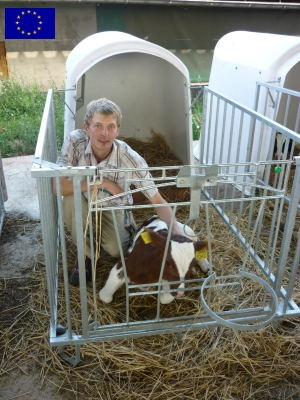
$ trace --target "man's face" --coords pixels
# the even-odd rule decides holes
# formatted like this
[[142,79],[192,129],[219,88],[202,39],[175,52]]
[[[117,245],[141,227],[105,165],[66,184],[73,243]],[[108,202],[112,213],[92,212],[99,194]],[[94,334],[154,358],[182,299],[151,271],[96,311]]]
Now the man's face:
[[111,115],[105,115],[97,113],[93,117],[91,121],[90,125],[84,123],[84,128],[86,132],[90,137],[92,149],[96,157],[98,156],[105,157],[110,153],[112,146],[113,142],[118,135],[121,128],[117,126],[117,120],[115,116]]

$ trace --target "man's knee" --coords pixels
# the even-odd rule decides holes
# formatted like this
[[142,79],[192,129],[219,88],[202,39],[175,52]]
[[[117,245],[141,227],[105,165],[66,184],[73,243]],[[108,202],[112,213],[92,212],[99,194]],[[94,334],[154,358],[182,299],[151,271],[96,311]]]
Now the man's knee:
[[104,243],[102,246],[105,251],[113,257],[116,258],[120,258],[120,251],[118,247],[117,243],[108,243],[104,245]]
[[[111,240],[105,243],[102,242],[102,245],[103,249],[113,257],[118,258],[120,258],[120,250],[117,241]],[[128,234],[128,238],[126,235],[126,238],[123,238],[122,245],[122,249],[124,254],[126,253],[129,247],[130,243],[130,238]]]

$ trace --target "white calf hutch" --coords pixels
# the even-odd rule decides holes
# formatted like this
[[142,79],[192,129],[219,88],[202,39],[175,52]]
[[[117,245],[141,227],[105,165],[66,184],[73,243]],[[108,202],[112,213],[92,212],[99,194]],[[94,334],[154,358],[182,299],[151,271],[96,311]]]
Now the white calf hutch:
[[170,52],[161,47],[130,35],[120,32],[103,32],[88,37],[78,44],[69,55],[66,64],[66,83],[65,134],[77,128],[82,128],[86,107],[89,102],[100,97],[106,97],[113,101],[120,106],[123,115],[121,135],[127,137],[136,137],[142,140],[150,136],[152,130],[165,136],[166,141],[176,155],[181,158],[183,163],[187,164],[191,163],[192,146],[191,137],[191,128],[189,78],[188,70],[182,62]]
[[[296,37],[243,31],[229,33],[220,39],[215,48],[209,84],[209,88],[244,106],[257,111],[261,114],[287,127],[291,130],[299,134],[300,130],[299,122],[300,118],[299,98],[300,86],[300,38]],[[206,127],[216,132],[216,139],[219,144],[224,143],[222,150],[218,146],[214,162],[222,162],[225,158],[236,163],[237,155],[241,159],[249,161],[266,160],[270,157],[269,151],[273,149],[275,139],[270,128],[266,126],[260,133],[250,117],[245,116],[244,126],[250,129],[245,129],[241,137],[241,143],[247,141],[253,130],[257,131],[253,138],[255,142],[251,154],[246,146],[236,151],[235,145],[228,149],[231,134],[234,140],[238,137],[240,129],[235,116],[235,124],[231,120],[231,109],[227,110],[220,108],[216,111],[217,103],[211,104],[207,102],[207,108],[213,107],[212,113],[217,112],[219,120],[211,122],[214,126]],[[199,158],[199,145],[194,150],[194,155]],[[225,157],[229,150],[231,157]]]
[[[50,345],[58,348],[61,356],[76,365],[80,359],[80,346],[88,343],[224,326],[239,330],[255,330],[284,319],[300,315],[294,292],[300,258],[299,220],[298,207],[300,192],[300,158],[277,160],[270,158],[255,161],[243,158],[241,142],[244,121],[249,118],[255,126],[251,139],[252,152],[259,152],[259,144],[254,140],[261,131],[268,129],[274,134],[278,132],[294,140],[299,136],[288,128],[208,88],[205,89],[205,102],[201,140],[200,164],[192,164],[189,151],[191,140],[188,111],[190,100],[186,72],[173,56],[166,60],[163,55],[164,51],[147,43],[149,47],[146,53],[147,60],[158,57],[158,64],[166,62],[164,68],[174,75],[173,84],[159,77],[160,85],[153,84],[153,89],[143,95],[150,110],[156,111],[146,117],[149,129],[154,129],[154,123],[162,124],[155,128],[162,133],[168,132],[171,114],[164,121],[159,121],[157,102],[162,95],[155,92],[166,84],[167,97],[168,107],[178,111],[180,123],[183,147],[182,166],[149,167],[150,171],[158,171],[153,182],[158,188],[167,186],[187,189],[190,193],[189,201],[169,201],[174,217],[179,218],[181,208],[187,210],[185,223],[190,226],[197,222],[196,234],[208,241],[209,270],[207,274],[197,270],[188,282],[189,296],[164,305],[159,302],[161,294],[172,291],[163,287],[163,281],[153,282],[148,285],[129,284],[125,271],[125,285],[110,305],[103,304],[98,294],[108,276],[100,282],[101,257],[96,261],[97,249],[92,245],[93,282],[86,284],[83,228],[86,222],[81,220],[81,200],[80,183],[84,178],[88,181],[101,177],[103,170],[98,171],[97,167],[75,168],[61,168],[56,165],[57,152],[51,89],[48,94],[31,175],[37,179],[43,237],[50,310]],[[68,254],[61,195],[55,197],[52,192],[52,179],[56,180],[57,192],[61,193],[58,179],[63,176],[72,177],[74,186],[77,233],[77,251],[80,285],[75,289],[69,286],[68,274],[73,265],[68,265]],[[124,48],[108,46],[114,54],[108,55],[102,66],[101,50],[95,49],[95,57],[75,74],[71,85],[76,84],[77,100],[80,93],[78,82],[82,85],[82,72],[86,74],[86,83],[90,73],[94,78],[97,74],[96,67],[103,72],[113,68],[113,58],[119,59],[125,52],[124,64],[129,66],[131,57],[134,64],[142,49],[136,45],[141,41],[130,37],[132,48],[128,41]],[[214,121],[218,120],[220,109],[235,110],[230,112],[232,124],[240,125],[240,133],[236,137],[229,128],[229,140],[237,144],[237,154],[235,159],[226,158],[219,161],[215,159],[217,139]],[[137,88],[131,91],[134,81],[125,79],[127,90],[119,83],[114,86],[112,78],[106,89],[102,85],[97,97],[106,96],[120,104],[130,136],[132,126],[143,126],[142,115],[138,125],[127,117],[131,105],[141,101]],[[91,203],[89,218],[89,234],[92,244],[96,235],[91,224],[104,212],[111,212],[118,233],[114,211],[118,209],[130,209],[134,213],[147,208],[150,216],[156,212],[151,204],[108,206],[99,200]],[[70,103],[74,93],[65,95],[70,114],[66,111],[68,131],[77,126],[76,102]],[[149,69],[140,83],[148,83],[157,76]],[[123,195],[130,192],[129,170],[120,170],[128,181]],[[71,345],[76,347],[74,358],[67,355],[63,348]],[[115,303],[122,301],[122,312],[114,313]],[[167,142],[175,142],[176,135],[171,128],[171,138]],[[136,311],[139,304],[144,311],[142,316]],[[120,247],[122,264],[125,268],[125,258]],[[293,182],[289,179],[291,168],[294,172]],[[135,135],[142,140],[147,134]],[[226,238],[217,235],[221,229]],[[84,104],[92,99],[84,96]],[[76,119],[70,122],[72,112]],[[126,103],[126,90],[130,92]],[[272,172],[276,166],[276,172],[274,179]],[[167,238],[167,247],[170,240],[170,233]],[[178,309],[186,310],[180,315]],[[176,153],[176,145],[171,149]],[[78,301],[75,307],[74,296]],[[162,71],[158,66],[156,72]]]

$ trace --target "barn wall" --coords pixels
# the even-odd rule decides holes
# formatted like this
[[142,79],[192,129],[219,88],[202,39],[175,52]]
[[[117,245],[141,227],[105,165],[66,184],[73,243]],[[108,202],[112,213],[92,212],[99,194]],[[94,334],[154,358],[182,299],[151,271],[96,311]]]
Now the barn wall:
[[43,85],[45,89],[48,89],[54,80],[57,87],[64,87],[65,75],[65,68],[66,58],[74,47],[82,40],[86,37],[96,32],[96,22],[95,5],[87,4],[60,4],[56,3],[52,6],[50,2],[46,5],[38,3],[21,2],[16,5],[20,7],[32,8],[55,7],[56,11],[56,40],[4,40],[4,9],[7,7],[13,7],[15,3],[4,3],[0,4],[0,42],[4,41],[6,50],[6,54],[9,71],[10,76],[14,75],[19,79],[35,80]]
[[214,49],[218,40],[228,32],[239,30],[273,33],[300,36],[300,10],[245,9],[241,8],[201,7],[119,4],[72,2],[53,3],[49,1],[46,5],[39,2],[18,2],[18,7],[56,7],[56,39],[44,41],[30,41],[4,40],[4,7],[12,7],[13,2],[0,2],[0,40],[5,46],[10,74],[15,73],[21,77],[34,78],[48,88],[53,80],[59,88],[63,85],[65,78],[65,61],[71,50],[84,38],[94,33],[109,30],[119,30],[150,41],[171,51],[182,60],[189,70],[192,81],[208,82]]

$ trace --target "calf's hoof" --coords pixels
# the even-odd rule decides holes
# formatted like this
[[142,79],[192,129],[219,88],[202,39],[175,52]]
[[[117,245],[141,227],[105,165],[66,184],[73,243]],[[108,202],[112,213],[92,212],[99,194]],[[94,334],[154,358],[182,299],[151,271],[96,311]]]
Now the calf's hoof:
[[114,297],[106,293],[107,292],[103,289],[102,288],[99,292],[99,298],[104,302],[108,304],[112,302],[113,298]]
[[205,273],[209,270],[209,263],[207,259],[203,259],[201,260],[197,260],[197,264],[200,266],[201,270]]
[[174,297],[170,294],[172,293],[162,293],[160,296],[160,303],[163,304],[167,304],[171,303],[174,299]]

